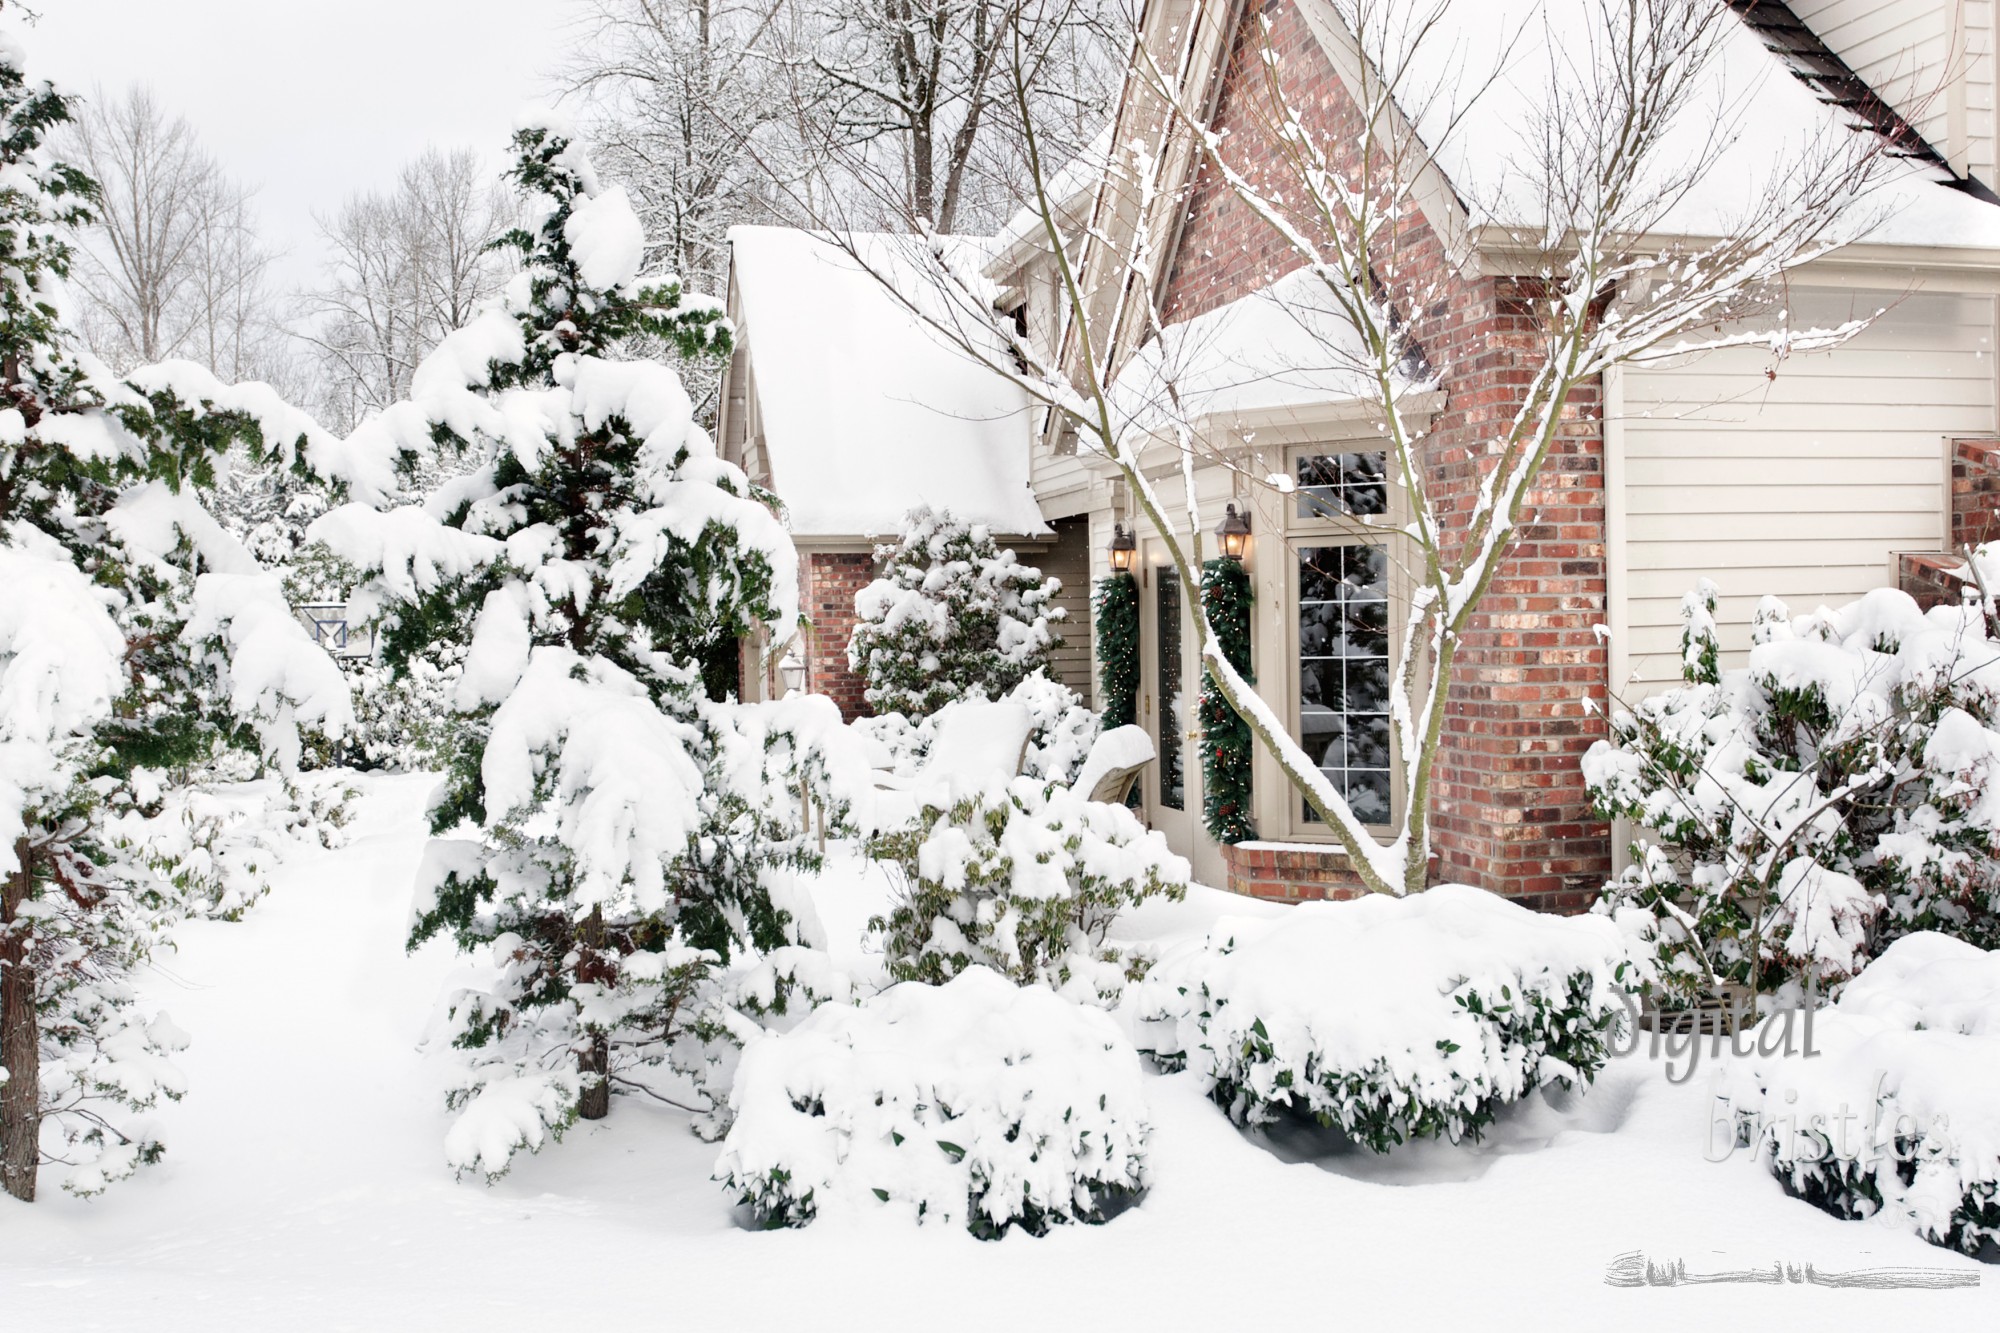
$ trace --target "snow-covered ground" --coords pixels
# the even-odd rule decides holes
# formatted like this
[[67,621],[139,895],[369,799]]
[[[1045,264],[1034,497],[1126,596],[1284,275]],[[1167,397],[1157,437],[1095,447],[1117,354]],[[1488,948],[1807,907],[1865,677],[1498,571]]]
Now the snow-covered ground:
[[[717,1151],[689,1134],[681,1114],[621,1099],[610,1118],[521,1163],[496,1187],[454,1182],[443,1164],[437,1074],[416,1047],[443,984],[460,964],[442,943],[406,957],[403,940],[428,778],[369,779],[348,847],[299,855],[242,923],[192,922],[144,985],[195,1038],[182,1060],[192,1091],[162,1114],[166,1161],[87,1204],[50,1190],[32,1207],[0,1198],[0,1328],[484,1330],[589,1326],[620,1315],[662,1328],[828,1329],[1356,1327],[1685,1328],[1712,1321],[1780,1329],[1854,1317],[1924,1327],[1992,1328],[2000,1318],[2000,1273],[1890,1230],[1834,1220],[1788,1197],[1746,1159],[1707,1163],[1708,1071],[1677,1087],[1643,1054],[1617,1061],[1588,1095],[1562,1113],[1538,1103],[1508,1120],[1479,1148],[1428,1147],[1381,1160],[1293,1132],[1276,1141],[1239,1134],[1184,1076],[1146,1078],[1154,1125],[1151,1195],[1108,1225],[984,1244],[947,1229],[823,1222],[800,1232],[748,1233],[710,1174]],[[1878,1292],[1788,1284],[1626,1289],[1605,1285],[1606,1267],[1631,1250],[1699,1272],[1810,1262],[1823,1271],[1902,1265],[1982,1274],[1978,1289]],[[1187,904],[1149,908],[1121,934],[1174,935],[1256,906],[1198,889]],[[838,874],[819,910],[831,931],[852,935],[869,910],[864,883]]]

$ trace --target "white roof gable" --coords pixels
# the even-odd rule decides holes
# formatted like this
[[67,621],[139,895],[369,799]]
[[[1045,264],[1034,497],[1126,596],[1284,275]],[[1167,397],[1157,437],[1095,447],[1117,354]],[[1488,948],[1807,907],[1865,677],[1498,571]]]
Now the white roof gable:
[[[1602,6],[1594,0],[1455,0],[1445,21],[1404,57],[1398,97],[1438,164],[1472,212],[1472,221],[1535,225],[1541,216],[1533,178],[1534,145],[1527,141],[1542,121],[1552,85],[1576,85],[1580,68],[1611,53]],[[1710,169],[1658,221],[1655,231],[1694,236],[1734,235],[1753,225],[1775,177],[1796,169],[1825,134],[1847,135],[1852,116],[1822,102],[1746,24],[1731,21],[1699,96],[1688,101],[1656,158],[1652,173],[1662,187],[1720,134],[1727,144]],[[2000,208],[1943,185],[1947,173],[1915,161],[1901,167],[1859,204],[1843,239],[1922,246],[2000,247]]]
[[[847,237],[862,262],[827,234],[782,227],[736,227],[729,234],[742,340],[750,352],[773,488],[786,505],[790,529],[798,536],[876,536],[897,531],[907,510],[925,504],[1009,535],[1047,532],[1028,482],[1036,411],[1026,392],[930,327],[883,285],[883,276],[955,328],[974,329],[923,274],[922,237],[860,233]],[[948,243],[969,249],[982,243],[955,239]]]

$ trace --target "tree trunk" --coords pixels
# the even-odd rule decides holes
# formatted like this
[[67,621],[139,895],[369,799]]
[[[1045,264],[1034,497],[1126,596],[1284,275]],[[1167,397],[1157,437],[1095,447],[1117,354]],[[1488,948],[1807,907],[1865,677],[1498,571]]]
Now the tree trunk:
[[[588,1045],[579,1060],[579,1070],[585,1081],[579,1104],[580,1119],[601,1120],[608,1116],[610,1101],[608,1034],[596,1031],[586,1031]],[[604,935],[601,909],[594,909],[582,924],[580,941],[585,953],[583,972],[593,974],[598,966],[597,953],[602,949]]]
[[26,928],[16,928],[19,911],[32,889],[32,866],[29,846],[24,838],[15,845],[20,870],[0,884],[0,1064],[5,1066],[9,1079],[0,1088],[0,1188],[25,1203],[34,1201],[39,1152],[40,1095],[39,1090],[39,1032],[35,987]]

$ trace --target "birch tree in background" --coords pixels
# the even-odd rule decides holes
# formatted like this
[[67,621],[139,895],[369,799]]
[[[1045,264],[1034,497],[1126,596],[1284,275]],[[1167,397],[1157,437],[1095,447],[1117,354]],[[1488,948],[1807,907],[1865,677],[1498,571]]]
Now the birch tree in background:
[[[1789,328],[1783,304],[1786,276],[1868,231],[1879,216],[1874,193],[1905,167],[1879,136],[1820,116],[1820,132],[1791,135],[1761,177],[1718,184],[1744,109],[1742,88],[1716,98],[1735,13],[1711,0],[1580,0],[1553,6],[1568,29],[1520,2],[1501,41],[1467,50],[1455,21],[1494,0],[1348,0],[1335,11],[1356,66],[1354,114],[1337,117],[1293,102],[1267,25],[1253,31],[1258,73],[1236,92],[1237,125],[1225,136],[1180,82],[1190,33],[1171,30],[1140,50],[1125,96],[1151,100],[1151,114],[1131,117],[1085,235],[1067,234],[1031,110],[1034,24],[1014,18],[1003,77],[1027,154],[1041,230],[1056,270],[1065,341],[1058,352],[1032,345],[994,312],[986,285],[965,278],[929,247],[931,280],[920,297],[881,272],[886,288],[961,350],[1019,383],[1075,432],[1079,448],[1109,460],[1188,587],[1198,586],[1207,517],[1193,500],[1198,466],[1232,467],[1244,487],[1286,491],[1291,481],[1247,446],[1220,447],[1200,440],[1177,384],[1176,335],[1157,307],[1170,222],[1190,205],[1174,165],[1194,154],[1250,209],[1303,280],[1288,287],[1287,313],[1318,338],[1315,369],[1346,369],[1374,416],[1409,525],[1384,532],[1414,581],[1387,705],[1402,766],[1387,838],[1370,828],[1223,654],[1200,604],[1189,608],[1204,671],[1375,891],[1401,894],[1425,887],[1430,856],[1430,792],[1454,658],[1515,535],[1552,446],[1581,410],[1574,396],[1612,367],[1724,347],[1767,347],[1775,357],[1838,345],[1867,322],[1809,331]],[[1421,340],[1448,281],[1409,229],[1432,156],[1498,115],[1517,150],[1469,210],[1510,258],[1529,331],[1521,337],[1519,408],[1468,449],[1481,482],[1456,508],[1434,503],[1431,481],[1439,464],[1416,409],[1449,378]],[[1674,239],[1676,210],[1722,197],[1741,201],[1717,239]],[[1171,508],[1157,482],[1178,473],[1188,499]]]
[[350,196],[334,214],[316,219],[329,254],[321,284],[300,297],[300,336],[313,350],[319,384],[315,407],[328,426],[345,432],[368,415],[408,396],[414,367],[448,333],[467,324],[480,303],[497,291],[507,275],[506,263],[490,246],[512,223],[512,205],[498,183],[469,148],[447,151],[432,147],[404,167],[392,189]]

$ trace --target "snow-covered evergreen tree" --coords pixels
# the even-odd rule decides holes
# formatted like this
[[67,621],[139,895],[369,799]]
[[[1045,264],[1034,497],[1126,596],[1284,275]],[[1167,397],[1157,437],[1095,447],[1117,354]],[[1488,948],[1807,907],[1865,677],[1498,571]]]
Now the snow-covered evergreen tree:
[[989,698],[1002,697],[1039,668],[1053,676],[1051,653],[1062,642],[1054,626],[1066,613],[1053,602],[1061,583],[1018,561],[1014,552],[999,547],[986,526],[964,523],[949,512],[920,507],[907,514],[900,540],[877,547],[875,555],[884,572],[856,596],[857,623],[848,646],[850,667],[867,681],[865,696],[876,712],[924,717],[976,689]]
[[64,323],[60,293],[97,188],[84,172],[47,151],[46,137],[71,117],[67,100],[46,83],[29,84],[20,47],[0,37],[0,588],[0,899],[0,1185],[17,1198],[33,1199],[42,1162],[69,1165],[68,1188],[89,1194],[159,1155],[159,1141],[121,1116],[182,1090],[169,1055],[183,1040],[166,1019],[143,1014],[127,977],[177,911],[174,884],[108,830],[113,816],[160,801],[162,774],[204,760],[241,720],[281,766],[297,757],[301,722],[337,730],[349,716],[344,680],[289,612],[281,589],[200,503],[222,455],[239,445],[261,460],[336,462],[335,443],[263,385],[226,386],[187,362],[142,368],[120,381],[78,347]]
[[699,664],[717,642],[797,619],[794,550],[763,495],[715,452],[674,372],[656,363],[614,361],[622,342],[640,336],[673,341],[685,355],[726,353],[731,335],[717,303],[639,274],[644,237],[623,189],[602,185],[566,126],[539,120],[518,130],[511,178],[525,196],[526,226],[505,238],[522,263],[501,300],[441,344],[415,374],[413,394],[359,431],[375,454],[414,470],[439,446],[469,453],[473,467],[420,503],[384,510],[348,504],[314,525],[312,533],[369,575],[350,607],[380,617],[389,659],[405,660],[438,640],[470,635],[457,695],[460,740],[433,812],[434,841],[420,876],[411,946],[445,933],[468,951],[490,951],[497,979],[451,999],[451,1038],[470,1057],[451,1101],[464,1110],[446,1141],[452,1164],[491,1176],[573,1120],[606,1115],[613,1086],[639,1086],[693,1019],[695,988],[737,945],[780,945],[783,920],[750,876],[707,874],[694,846],[707,827],[716,751],[703,724]]

